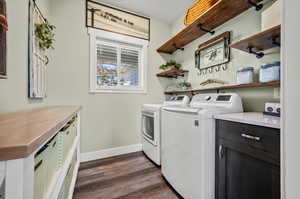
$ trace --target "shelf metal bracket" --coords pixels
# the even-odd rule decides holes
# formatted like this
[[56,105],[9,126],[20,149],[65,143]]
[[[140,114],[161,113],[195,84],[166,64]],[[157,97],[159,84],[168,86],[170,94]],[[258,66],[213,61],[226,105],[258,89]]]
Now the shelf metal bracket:
[[254,0],[244,0],[253,7],[255,7],[256,12],[257,11],[261,10],[264,6],[264,4],[263,3],[259,4],[258,4],[254,2],[252,1]]
[[255,48],[251,46],[247,48],[248,52],[251,54],[257,55],[256,56],[256,58],[259,59],[263,57],[264,57],[265,54],[262,52],[257,52],[253,51],[253,48]]
[[216,34],[215,33],[215,31],[214,30],[210,30],[203,27],[203,23],[202,25],[201,23],[197,25],[200,29],[201,30],[205,32],[210,33],[212,35]]
[[279,37],[273,37],[272,40],[272,44],[278,47],[282,46],[281,45],[281,43],[277,41],[277,38]]
[[173,46],[176,50],[179,50],[184,51],[184,50],[183,46],[182,48],[177,47],[176,43],[175,45],[174,43]]

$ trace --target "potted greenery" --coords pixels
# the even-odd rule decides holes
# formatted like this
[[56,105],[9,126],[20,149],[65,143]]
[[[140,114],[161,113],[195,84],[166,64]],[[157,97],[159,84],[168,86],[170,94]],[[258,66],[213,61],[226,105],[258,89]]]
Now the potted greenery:
[[[37,24],[35,24],[35,35],[37,39],[39,47],[42,51],[45,51],[49,49],[54,49],[54,45],[53,47],[54,41],[54,36],[55,36],[54,32],[55,26],[48,23],[50,22],[46,21],[45,23]],[[48,61],[48,57],[46,55],[46,57]]]
[[191,88],[191,83],[188,82],[184,80],[185,81],[183,81],[179,83],[178,83],[177,87],[183,90],[185,90]]
[[165,64],[161,65],[159,68],[163,70],[171,69],[172,68],[181,69],[182,67],[182,65],[178,63],[174,60],[171,60],[169,61]]

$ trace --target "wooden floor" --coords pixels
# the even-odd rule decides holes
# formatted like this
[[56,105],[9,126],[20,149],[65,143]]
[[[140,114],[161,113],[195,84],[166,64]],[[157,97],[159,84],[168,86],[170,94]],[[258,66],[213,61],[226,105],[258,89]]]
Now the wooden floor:
[[144,156],[145,155],[141,152],[125,155],[81,164],[76,185],[73,199],[181,199],[167,184],[161,175],[160,168],[158,168]]

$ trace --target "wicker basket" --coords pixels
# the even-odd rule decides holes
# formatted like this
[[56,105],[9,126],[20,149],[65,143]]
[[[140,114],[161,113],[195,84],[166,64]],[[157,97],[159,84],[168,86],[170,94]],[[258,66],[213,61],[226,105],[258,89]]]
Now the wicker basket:
[[192,6],[187,10],[184,22],[186,26],[192,23],[200,16],[210,8],[216,3],[220,0],[196,0],[198,1],[194,2]]

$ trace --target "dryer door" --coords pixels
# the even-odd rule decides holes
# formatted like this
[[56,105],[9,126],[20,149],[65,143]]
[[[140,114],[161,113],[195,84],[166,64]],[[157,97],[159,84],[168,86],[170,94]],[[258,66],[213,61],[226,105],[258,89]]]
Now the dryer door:
[[142,129],[143,137],[152,144],[154,145],[158,145],[157,144],[155,133],[156,130],[155,126],[156,116],[155,112],[142,111]]

